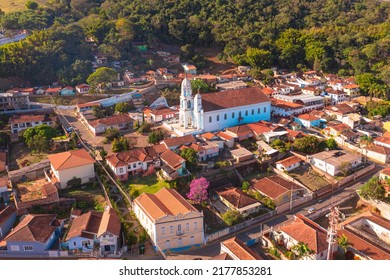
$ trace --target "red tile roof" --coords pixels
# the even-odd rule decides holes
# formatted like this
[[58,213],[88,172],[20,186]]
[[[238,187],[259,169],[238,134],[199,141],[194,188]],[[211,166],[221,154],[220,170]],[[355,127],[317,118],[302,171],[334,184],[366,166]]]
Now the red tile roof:
[[149,153],[144,149],[146,148],[137,148],[131,150],[117,153],[111,154],[106,157],[106,159],[112,166],[117,167],[122,166],[126,166],[129,164],[136,162],[143,162],[152,161],[153,159],[153,155],[149,155]]
[[[74,219],[67,234],[65,238],[65,242],[73,238],[78,237],[83,237],[91,239],[94,239],[93,236],[97,234],[98,233],[102,217],[102,213],[100,212],[95,211],[91,211],[89,212],[84,214]],[[92,238],[91,237],[92,234]]]
[[14,115],[16,116],[12,116],[9,120],[9,123],[12,124],[22,123],[31,122],[37,122],[42,121],[45,119],[45,115]]
[[93,126],[91,127],[96,127],[100,125],[104,125],[108,126],[120,124],[127,124],[133,121],[133,120],[129,115],[125,114],[118,114],[120,115],[115,115],[107,117],[101,119],[97,119],[89,122],[89,125]]
[[379,172],[386,175],[389,175],[390,177],[390,167],[383,169]]
[[184,136],[165,139],[159,143],[164,144],[168,147],[168,148],[183,145],[188,145],[191,143],[195,142],[196,140],[193,135],[186,135]]
[[222,245],[230,251],[234,256],[240,260],[262,260],[262,258],[255,252],[240,240],[236,237],[233,237],[222,242]]
[[205,132],[207,133],[201,134],[201,137],[205,138],[203,139],[212,140],[215,136],[216,138],[215,134],[214,134],[210,132]]
[[97,235],[98,238],[105,233],[110,233],[114,235],[119,237],[120,236],[121,222],[115,210],[111,208],[107,209],[103,213],[99,228]]
[[274,90],[274,89],[266,87],[267,88],[264,88],[262,89],[263,93],[267,95],[271,95],[277,92]]
[[237,137],[250,135],[254,134],[253,133],[252,129],[247,125],[245,124],[243,125],[241,125],[227,128],[226,130],[230,132],[231,133],[235,134]]
[[15,213],[16,213],[16,210],[14,206],[10,206],[10,205],[4,208],[0,208],[0,225],[1,225],[7,221],[9,217]]
[[355,84],[348,84],[350,85],[346,85],[342,88],[351,89],[360,88],[360,86]]
[[277,162],[276,163],[276,164],[280,164],[284,166],[284,167],[288,167],[297,163],[300,163],[302,160],[299,158],[295,156],[291,156],[291,157],[281,160]]
[[176,169],[180,168],[185,161],[183,158],[174,152],[168,149],[160,155],[161,160],[172,168],[175,169]]
[[57,93],[63,88],[59,87],[54,87],[52,88],[48,88],[46,91],[46,93]]
[[95,161],[89,154],[85,149],[81,149],[77,150],[74,150],[56,154],[48,155],[48,158],[50,161],[55,170],[63,170],[77,167],[91,164],[95,163]]
[[140,207],[153,222],[167,215],[171,215],[176,216],[180,214],[183,215],[187,214],[191,212],[201,213],[187,201],[174,189],[163,188],[154,194],[143,193],[138,197],[134,200],[134,203],[140,206]]
[[300,186],[292,182],[288,181],[283,178],[276,176],[271,176],[269,177],[265,177],[261,179],[256,181],[252,181],[252,187],[272,199],[275,199],[282,195],[291,191],[291,190],[302,189]]
[[225,140],[229,140],[234,139],[234,137],[226,133],[221,131],[222,132],[218,132],[217,135],[218,136],[223,139]]
[[295,216],[295,220],[291,224],[281,227],[280,230],[288,235],[292,238],[299,242],[302,242],[308,245],[308,247],[312,250],[317,254],[323,252],[328,249],[327,236],[327,231],[323,228],[311,220],[300,214]]
[[227,201],[232,205],[238,209],[246,207],[255,204],[260,204],[258,203],[260,202],[246,194],[241,190],[233,187],[231,187],[221,191],[216,191],[217,195],[221,197]]
[[255,88],[246,88],[235,90],[226,90],[228,91],[210,93],[202,94],[202,106],[205,112],[207,112],[243,106],[267,102],[269,102],[268,97],[264,94],[260,88]]
[[272,105],[272,106],[277,107],[284,109],[296,109],[303,108],[304,106],[300,104],[297,103],[280,100],[281,99],[270,98]]
[[58,227],[53,225],[56,214],[29,214],[5,237],[4,241],[25,242],[35,242],[46,243],[46,242],[57,228]]
[[297,118],[300,119],[308,121],[312,122],[311,121],[321,120],[319,118],[313,115],[307,114],[300,114],[302,115],[298,115]]

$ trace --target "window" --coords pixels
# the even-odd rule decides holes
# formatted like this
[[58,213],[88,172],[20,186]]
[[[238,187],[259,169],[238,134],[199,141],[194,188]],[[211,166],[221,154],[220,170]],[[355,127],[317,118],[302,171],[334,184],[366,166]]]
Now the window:
[[258,114],[260,114],[260,108],[258,108]]
[[173,226],[170,226],[170,233],[173,233]]
[[11,251],[20,251],[20,247],[17,245],[11,245],[10,248]]
[[123,168],[120,168],[119,171],[121,174],[123,172]]
[[162,235],[165,235],[165,227],[162,227],[161,229]]
[[239,113],[239,118],[243,117],[242,116],[241,110]]
[[29,245],[25,245],[24,247],[24,251],[33,251],[33,249],[34,251],[33,246]]
[[169,249],[170,247],[170,241],[168,240],[166,240],[165,245],[166,249]]
[[254,115],[254,110],[253,108],[251,114]]
[[77,246],[77,243],[75,242],[72,243],[74,244],[72,245]]
[[227,118],[227,114],[225,112],[224,116],[224,120],[228,119]]
[[133,168],[136,168],[137,166],[137,164],[135,163],[133,163]]
[[186,231],[187,231],[191,230],[189,228],[189,223],[186,223]]
[[248,116],[248,110],[246,110],[245,115],[246,116]]
[[213,122],[212,121],[212,117],[210,115],[209,119],[209,123]]
[[264,107],[263,112],[266,113],[266,107]]
[[218,122],[219,120],[219,116],[218,114],[216,118],[217,120]]
[[235,118],[235,114],[236,113],[232,112],[232,118]]
[[178,227],[178,231],[181,232],[181,225],[179,223]]
[[188,101],[187,104],[187,109],[191,109],[191,101]]
[[129,164],[128,169],[131,169],[131,165],[130,166]]
[[197,228],[197,222],[194,222],[194,230],[198,229]]

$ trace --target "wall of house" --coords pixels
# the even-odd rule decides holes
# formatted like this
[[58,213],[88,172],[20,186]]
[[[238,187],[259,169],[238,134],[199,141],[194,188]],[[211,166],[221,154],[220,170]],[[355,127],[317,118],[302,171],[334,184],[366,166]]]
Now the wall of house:
[[[16,253],[22,253],[27,254],[31,253],[32,254],[36,253],[43,252],[50,249],[56,240],[56,232],[53,232],[53,233],[47,241],[46,243],[34,242],[23,242],[11,241],[7,241],[7,250]],[[26,251],[24,250],[24,246],[31,246],[33,247],[33,251]]]
[[[205,132],[216,131],[221,130],[228,127],[231,127],[243,124],[258,122],[258,121],[263,120],[269,121],[271,113],[271,107],[270,102],[266,102],[262,103],[256,104],[251,105],[220,110],[208,112],[203,112],[203,127]],[[239,112],[241,112],[241,116],[242,120],[239,122]],[[234,118],[232,115],[234,112]],[[225,113],[226,115],[226,121],[225,118]],[[246,111],[248,113],[246,116]]]
[[390,160],[390,153],[389,155],[376,153],[376,152],[368,150],[363,150],[365,151],[364,155],[368,158],[377,162],[384,164],[389,162]]
[[288,172],[300,166],[300,162],[296,163],[292,165],[285,167],[281,164],[280,163],[276,164],[276,168],[282,171],[284,171],[284,170]]
[[69,250],[72,250],[85,248],[86,247],[82,245],[83,243],[84,242],[88,242],[89,240],[90,244],[87,247],[87,249],[93,249],[94,244],[94,240],[82,237],[75,237],[70,239],[66,242],[68,245]]
[[3,221],[2,220],[2,224],[0,224],[0,239],[1,241],[2,237],[7,235],[13,227],[14,224],[16,220],[16,212],[12,214],[7,220]]
[[68,181],[74,178],[74,177],[81,178],[82,182],[82,184],[89,182],[90,179],[95,177],[94,165],[92,162],[91,164],[63,170],[59,170],[56,175],[56,176],[60,182],[61,188],[66,188],[67,186]]

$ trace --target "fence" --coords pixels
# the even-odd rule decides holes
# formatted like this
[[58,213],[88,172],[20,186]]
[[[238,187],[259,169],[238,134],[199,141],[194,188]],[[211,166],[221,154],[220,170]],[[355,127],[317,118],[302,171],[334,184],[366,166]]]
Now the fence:
[[248,220],[230,227],[224,229],[208,235],[207,234],[205,238],[207,243],[229,234],[235,233],[247,227],[263,221],[275,215],[277,211],[272,211],[268,213],[250,220]]
[[352,181],[356,180],[356,178],[360,177],[371,171],[375,169],[375,163],[373,163],[368,166],[358,171],[353,174],[342,179],[338,182],[338,186],[341,186]]
[[28,179],[32,180],[35,179],[40,176],[44,176],[44,169],[49,168],[50,168],[50,161],[48,160],[44,160],[40,162],[14,171],[10,171],[9,173],[9,177],[12,182],[19,182],[23,180],[24,179]]

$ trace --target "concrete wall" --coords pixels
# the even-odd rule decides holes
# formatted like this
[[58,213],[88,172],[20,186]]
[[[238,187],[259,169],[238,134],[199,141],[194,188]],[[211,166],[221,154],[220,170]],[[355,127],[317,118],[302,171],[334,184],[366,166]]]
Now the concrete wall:
[[384,202],[377,200],[365,199],[361,197],[361,198],[363,201],[372,205],[379,209],[379,210],[381,213],[381,215],[387,219],[390,219],[390,205]]
[[74,177],[81,178],[83,184],[87,183],[90,179],[95,177],[94,164],[92,163],[87,165],[86,165],[68,169],[58,171],[58,178],[60,182],[61,186],[61,188],[66,188],[67,186],[68,181],[74,178]]
[[49,160],[45,160],[35,164],[13,171],[10,171],[8,174],[11,181],[16,183],[21,181],[21,180],[25,178],[29,180],[33,180],[37,178],[37,177],[41,177],[44,176],[44,169],[49,168],[50,166],[50,162]]

